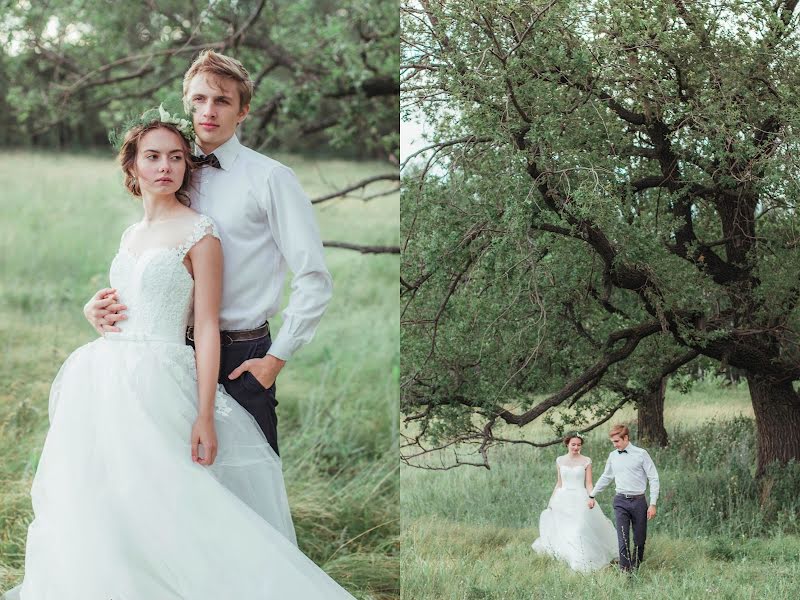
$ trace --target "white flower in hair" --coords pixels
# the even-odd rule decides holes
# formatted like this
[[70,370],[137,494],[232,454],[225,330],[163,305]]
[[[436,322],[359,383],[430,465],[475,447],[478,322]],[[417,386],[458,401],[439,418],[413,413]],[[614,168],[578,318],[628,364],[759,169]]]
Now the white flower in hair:
[[131,119],[119,130],[113,130],[109,132],[109,140],[114,148],[119,150],[124,140],[125,132],[136,126],[150,123],[156,120],[163,123],[174,125],[177,129],[190,145],[194,140],[195,134],[192,122],[176,113],[172,115],[161,103],[157,109],[153,108],[147,110],[140,115]]
[[171,114],[164,108],[163,103],[160,104],[158,109],[159,113],[159,120],[162,122],[171,124],[176,126],[176,127],[190,142],[194,137],[194,132],[192,123],[187,119]]

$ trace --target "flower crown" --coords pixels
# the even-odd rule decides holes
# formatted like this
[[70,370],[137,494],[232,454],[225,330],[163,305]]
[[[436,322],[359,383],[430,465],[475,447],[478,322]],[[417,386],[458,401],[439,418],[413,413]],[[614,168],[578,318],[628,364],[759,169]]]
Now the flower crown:
[[119,151],[124,142],[125,134],[131,129],[137,126],[146,125],[156,121],[173,125],[189,143],[190,148],[195,139],[195,133],[192,121],[181,116],[177,113],[169,113],[161,103],[158,108],[150,108],[140,115],[130,119],[124,124],[120,130],[111,130],[109,133],[109,141],[114,149]]

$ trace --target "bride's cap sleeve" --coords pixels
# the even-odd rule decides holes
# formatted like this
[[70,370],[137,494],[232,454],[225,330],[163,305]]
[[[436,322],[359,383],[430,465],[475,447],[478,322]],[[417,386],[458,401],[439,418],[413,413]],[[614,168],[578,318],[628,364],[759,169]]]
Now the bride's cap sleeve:
[[122,247],[125,241],[129,234],[134,228],[137,224],[138,223],[133,223],[126,228],[121,235],[120,240],[120,247]]
[[207,236],[212,236],[220,240],[220,236],[216,225],[212,219],[205,215],[201,215],[193,227],[189,236],[179,248],[181,255],[184,256],[190,251],[193,246]]

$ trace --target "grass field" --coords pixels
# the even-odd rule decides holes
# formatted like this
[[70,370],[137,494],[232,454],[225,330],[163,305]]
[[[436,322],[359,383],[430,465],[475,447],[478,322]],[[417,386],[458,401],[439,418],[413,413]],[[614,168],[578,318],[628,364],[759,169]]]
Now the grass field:
[[[498,449],[490,456],[492,470],[464,467],[446,471],[425,471],[404,466],[401,470],[402,551],[401,597],[406,600],[640,599],[644,600],[725,599],[797,599],[800,582],[800,469],[797,464],[781,470],[769,504],[759,507],[758,488],[754,480],[754,437],[752,415],[746,386],[724,388],[700,383],[686,396],[668,389],[665,417],[672,444],[666,449],[649,449],[660,472],[662,490],[656,519],[649,524],[645,561],[636,577],[625,577],[611,567],[589,575],[575,574],[562,563],[535,554],[529,546],[537,538],[539,514],[546,505],[555,484],[554,458],[564,450],[563,446],[544,449],[517,446]],[[606,427],[588,435],[583,452],[593,459],[596,482],[611,448]],[[613,487],[598,497],[605,515],[612,518]],[[633,411],[627,410],[612,422],[635,422]],[[544,427],[539,425],[525,437],[546,439]]]
[[[386,255],[362,255],[348,250],[328,249],[325,256],[334,280],[334,298],[311,344],[299,351],[279,376],[279,410],[281,447],[288,490],[301,548],[359,599],[387,599],[399,597],[399,504],[397,456],[399,357],[398,257]],[[47,400],[50,382],[68,353],[97,336],[82,317],[82,306],[94,291],[108,285],[107,270],[123,229],[140,216],[140,205],[123,192],[119,172],[112,159],[67,154],[1,153],[0,180],[4,182],[0,212],[0,334],[3,355],[0,376],[0,593],[22,579],[26,530],[31,517],[29,489],[47,426]],[[396,194],[365,203],[357,199],[338,200],[316,207],[323,239],[372,244],[397,244],[399,198]],[[312,198],[387,169],[384,165],[327,160],[318,162],[277,156],[292,167]],[[273,331],[280,325],[280,318],[273,320]]]

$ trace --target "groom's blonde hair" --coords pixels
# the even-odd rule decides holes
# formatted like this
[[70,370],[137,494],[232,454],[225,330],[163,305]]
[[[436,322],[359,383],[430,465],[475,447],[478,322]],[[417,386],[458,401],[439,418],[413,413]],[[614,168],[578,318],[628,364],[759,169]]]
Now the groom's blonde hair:
[[247,70],[243,66],[241,62],[236,59],[217,52],[211,49],[206,49],[201,52],[193,62],[185,74],[183,81],[183,89],[184,103],[187,107],[191,104],[186,97],[189,85],[194,76],[200,73],[206,73],[221,78],[231,79],[235,81],[240,98],[240,109],[250,104],[254,90],[254,85]]
[[629,437],[629,430],[627,426],[622,424],[618,424],[613,426],[612,426],[609,432],[609,437],[612,437],[618,435],[621,437]]

